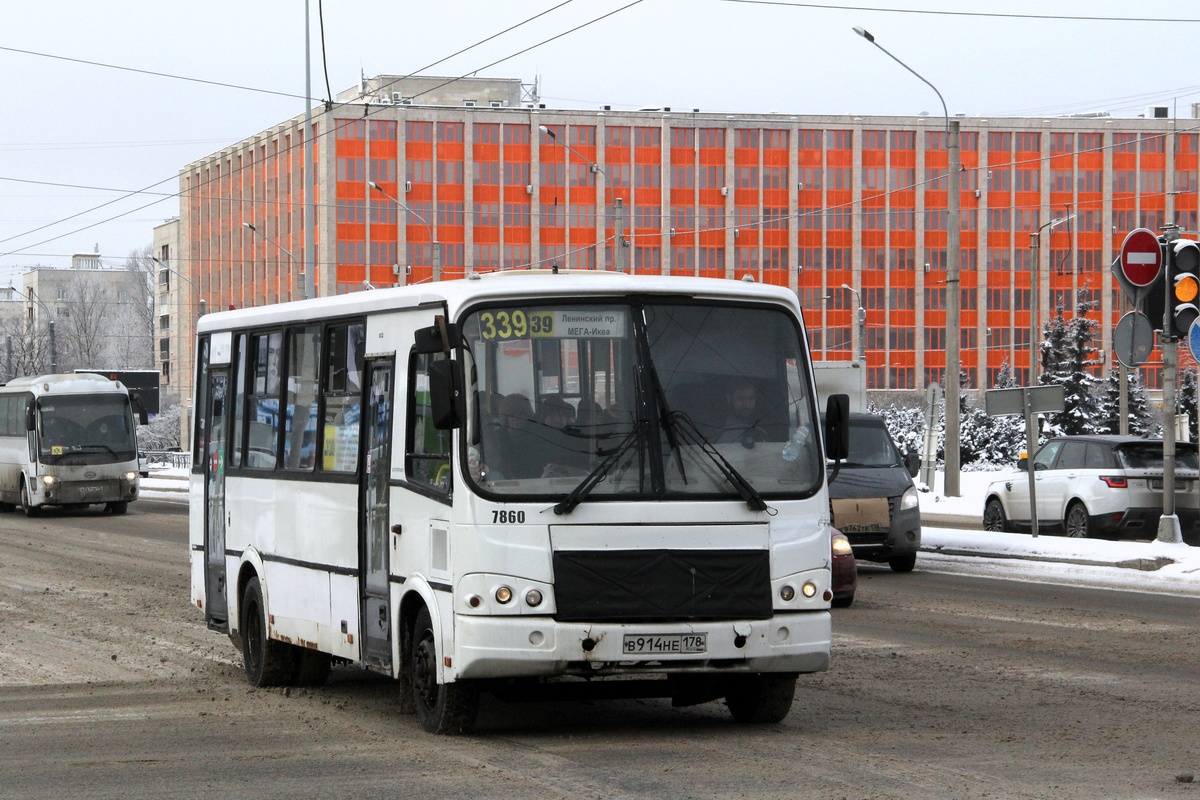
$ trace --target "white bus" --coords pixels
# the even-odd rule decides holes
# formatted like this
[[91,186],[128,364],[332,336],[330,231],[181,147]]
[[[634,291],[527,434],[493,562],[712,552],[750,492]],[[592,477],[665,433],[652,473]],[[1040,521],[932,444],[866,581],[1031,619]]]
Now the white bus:
[[[790,710],[797,674],[827,670],[830,657],[830,511],[812,372],[796,295],[784,289],[736,281],[563,272],[510,273],[217,313],[199,321],[190,530],[192,599],[212,629],[229,634],[241,649],[251,685],[320,684],[335,658],[397,677],[426,731],[449,734],[471,729],[482,689],[513,698],[536,684],[540,696],[586,691],[607,696],[670,696],[678,706],[724,698],[737,721],[778,721]],[[844,448],[845,404],[831,410],[826,430]]]
[[[47,506],[81,507],[101,503],[113,514],[125,514],[129,503],[137,499],[140,485],[134,409],[125,385],[94,374],[57,374],[17,378],[0,387],[0,510],[11,511],[19,504],[27,516],[36,516]],[[137,409],[138,417],[144,420],[145,411]]]

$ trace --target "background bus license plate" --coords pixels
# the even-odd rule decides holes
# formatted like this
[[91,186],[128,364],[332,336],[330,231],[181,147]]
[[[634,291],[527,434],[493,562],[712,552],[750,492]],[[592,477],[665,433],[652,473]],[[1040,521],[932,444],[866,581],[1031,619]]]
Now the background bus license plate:
[[689,634],[651,634],[643,635],[625,634],[624,639],[624,653],[639,655],[685,654],[697,654],[706,652],[706,633],[691,633]]

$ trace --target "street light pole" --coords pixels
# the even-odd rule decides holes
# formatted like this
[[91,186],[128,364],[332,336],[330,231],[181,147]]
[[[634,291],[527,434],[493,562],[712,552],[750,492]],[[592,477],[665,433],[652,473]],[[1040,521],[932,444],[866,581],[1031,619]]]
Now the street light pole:
[[565,142],[558,140],[554,131],[545,125],[540,125],[539,130],[589,165],[590,171],[594,174],[599,173],[604,176],[606,188],[610,188],[613,193],[614,215],[614,271],[624,272],[624,250],[626,246],[624,234],[623,209],[623,199],[616,195],[616,188],[607,172],[596,163],[592,161]]
[[56,344],[55,323],[52,313],[45,303],[38,298],[35,289],[31,286],[27,293],[22,293],[14,288],[12,290],[24,295],[26,299],[39,306],[47,313],[48,342],[50,353],[50,371],[52,374],[57,373],[57,355]]
[[387,198],[404,210],[417,218],[425,227],[429,234],[433,249],[432,267],[433,271],[432,280],[437,281],[441,279],[440,247],[433,229],[423,217],[383,189],[375,182],[369,181],[367,185]]
[[945,101],[937,87],[879,44],[873,35],[861,27],[853,27],[854,32],[876,47],[932,89],[943,106],[947,138],[949,186],[948,191],[947,296],[947,339],[945,377],[945,407],[946,421],[945,444],[945,496],[960,496],[960,456],[959,452],[960,398],[959,374],[961,325],[960,316],[960,134],[958,120],[951,121]]
[[857,305],[856,318],[856,322],[858,338],[858,358],[865,372],[866,367],[865,354],[866,346],[866,338],[865,307],[862,301],[862,297],[860,293],[847,284],[843,283],[842,288],[847,290],[855,295]]
[[[291,273],[295,263],[295,259],[292,253],[270,237],[260,231],[251,222],[242,222],[243,226],[275,247],[289,258],[289,296],[290,298],[291,278]],[[306,286],[302,286],[303,290],[303,296],[306,300],[309,296]],[[301,280],[303,285],[304,276],[302,271]]]

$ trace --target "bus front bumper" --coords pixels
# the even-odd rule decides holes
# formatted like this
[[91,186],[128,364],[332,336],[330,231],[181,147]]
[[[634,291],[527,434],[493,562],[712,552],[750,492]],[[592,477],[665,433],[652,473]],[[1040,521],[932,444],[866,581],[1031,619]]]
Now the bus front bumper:
[[[827,670],[830,662],[831,628],[828,610],[797,613],[780,613],[767,620],[635,624],[603,623],[560,623],[548,617],[498,617],[456,615],[454,673],[458,679],[712,672],[747,673],[771,672],[808,673]],[[703,634],[703,652],[699,652],[697,634]],[[637,648],[650,646],[651,652],[637,652]]]
[[117,479],[72,481],[57,480],[49,485],[41,480],[35,482],[36,489],[33,499],[38,505],[58,505],[91,504],[132,501],[138,497],[139,482],[135,479],[131,481],[121,477]]

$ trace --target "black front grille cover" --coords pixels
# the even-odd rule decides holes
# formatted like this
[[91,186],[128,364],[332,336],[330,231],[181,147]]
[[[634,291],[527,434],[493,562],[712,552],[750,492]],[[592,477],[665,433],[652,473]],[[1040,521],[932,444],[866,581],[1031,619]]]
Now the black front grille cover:
[[739,619],[769,619],[772,613],[769,552],[765,550],[618,550],[614,551],[555,551],[553,559],[557,611],[555,618],[560,621],[673,621]]

